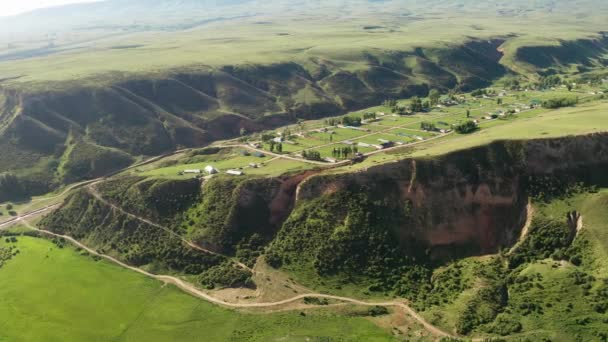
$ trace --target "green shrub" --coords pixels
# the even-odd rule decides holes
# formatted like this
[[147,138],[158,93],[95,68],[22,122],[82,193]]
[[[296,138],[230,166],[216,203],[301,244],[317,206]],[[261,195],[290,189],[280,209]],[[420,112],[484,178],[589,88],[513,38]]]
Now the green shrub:
[[199,275],[198,280],[199,284],[209,289],[220,288],[252,287],[256,287],[255,286],[251,278],[251,272],[237,267],[233,262],[224,262],[205,271]]

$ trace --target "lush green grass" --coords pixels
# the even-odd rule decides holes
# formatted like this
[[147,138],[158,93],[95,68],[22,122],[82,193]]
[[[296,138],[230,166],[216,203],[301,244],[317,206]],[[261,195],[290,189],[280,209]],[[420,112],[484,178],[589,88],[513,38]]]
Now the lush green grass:
[[[312,9],[305,6],[289,16],[243,18],[230,21],[230,31],[222,23],[206,25],[186,31],[157,33],[157,29],[151,28],[152,32],[114,31],[85,32],[84,43],[77,44],[69,34],[56,38],[57,44],[72,49],[48,56],[2,63],[0,69],[2,77],[23,76],[15,82],[50,80],[67,80],[116,71],[147,72],[173,66],[208,65],[216,66],[229,64],[270,63],[296,59],[307,60],[311,57],[328,59],[352,69],[357,69],[367,62],[364,52],[377,50],[402,51],[421,46],[436,47],[463,41],[472,36],[482,39],[516,33],[517,37],[511,38],[506,46],[506,62],[525,70],[515,59],[513,49],[526,44],[557,45],[557,40],[584,37],[604,29],[602,11],[591,12],[588,4],[573,5],[575,10],[566,10],[562,7],[549,11],[543,4],[520,16],[508,5],[503,9],[468,3],[461,8],[437,2],[418,6],[393,4],[387,5],[390,9],[365,3],[365,7],[347,6],[349,10],[331,4]],[[366,15],[347,16],[348,20],[336,20],[334,15],[340,18],[352,11]],[[414,11],[410,20],[394,15]],[[572,20],[572,11],[584,13],[580,20]],[[378,30],[364,30],[365,25],[377,25],[383,28]],[[26,42],[18,42],[16,50],[24,47]],[[136,47],[116,49],[116,45]],[[46,47],[47,40],[41,39],[41,45]],[[100,35],[107,39],[95,41]],[[509,11],[512,15],[504,15],[503,10]],[[78,37],[83,32],[70,33]],[[380,57],[390,60],[390,55]],[[115,36],[110,38],[106,37],[111,33]]]
[[0,269],[0,339],[14,341],[105,341],[109,340],[194,341],[204,339],[210,341],[223,341],[232,339],[264,341],[281,339],[298,340],[325,338],[340,338],[346,340],[359,340],[386,341],[391,337],[371,322],[362,318],[339,317],[328,311],[310,311],[305,317],[295,313],[261,314],[246,314],[220,308],[185,294],[176,289],[104,261],[95,261],[69,247],[60,249],[49,241],[27,237],[19,237],[16,246],[21,252]]
[[542,111],[537,115],[512,121],[504,121],[496,120],[496,127],[484,129],[469,135],[455,135],[435,141],[427,145],[421,145],[411,156],[429,156],[443,154],[453,151],[486,144],[492,141],[504,139],[525,139],[546,138],[606,131],[608,127],[608,102],[605,101],[571,108],[565,108],[554,111]]
[[[182,170],[199,169],[204,172],[204,168],[209,165],[214,167],[222,173],[232,169],[242,169],[243,172],[249,175],[256,175],[277,176],[287,172],[304,170],[312,167],[309,163],[291,160],[279,159],[272,160],[268,157],[261,158],[253,156],[244,156],[236,155],[231,158],[220,160],[213,162],[213,161],[190,164],[182,164],[173,166],[157,168],[142,172],[136,172],[137,175],[153,177],[165,177],[179,179],[192,178],[193,174],[179,174]],[[257,168],[251,167],[250,163],[258,164]]]

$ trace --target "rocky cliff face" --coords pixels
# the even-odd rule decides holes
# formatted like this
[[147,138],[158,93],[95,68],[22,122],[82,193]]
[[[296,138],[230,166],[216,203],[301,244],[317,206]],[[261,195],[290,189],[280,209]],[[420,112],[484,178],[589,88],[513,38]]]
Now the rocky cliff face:
[[[558,195],[570,185],[579,182],[608,186],[608,133],[595,135],[526,141],[503,141],[434,158],[412,159],[377,166],[354,173],[330,174],[311,172],[274,178],[246,178],[216,177],[201,186],[199,181],[142,180],[136,177],[115,179],[98,185],[101,196],[125,210],[161,224],[209,249],[236,256],[252,264],[265,245],[270,245],[268,259],[281,263],[303,262],[321,273],[357,272],[360,268],[369,273],[385,273],[396,267],[435,264],[467,256],[490,254],[515,243],[526,220],[529,197],[539,195]],[[69,198],[63,206],[45,220],[48,225],[62,231],[75,233],[77,238],[92,241],[103,235],[102,245],[121,254],[138,246],[130,244],[145,234],[154,234],[161,244],[164,238],[159,230],[124,215],[108,220],[110,208],[83,191]],[[163,256],[148,256],[147,261],[162,262]],[[123,229],[129,225],[140,225],[143,230]]]
[[509,246],[516,240],[525,221],[528,201],[530,194],[529,184],[538,177],[558,180],[557,187],[564,187],[574,182],[605,183],[607,178],[605,174],[608,164],[608,134],[597,134],[591,136],[527,141],[523,142],[497,142],[490,145],[469,150],[456,152],[434,159],[407,160],[375,167],[353,174],[315,176],[303,183],[298,192],[298,203],[305,203],[324,196],[328,197],[347,189],[363,189],[373,199],[388,198],[406,211],[409,219],[394,232],[403,246],[413,239],[427,244],[432,257],[441,259],[453,257],[458,253],[473,254],[495,253],[501,246]]

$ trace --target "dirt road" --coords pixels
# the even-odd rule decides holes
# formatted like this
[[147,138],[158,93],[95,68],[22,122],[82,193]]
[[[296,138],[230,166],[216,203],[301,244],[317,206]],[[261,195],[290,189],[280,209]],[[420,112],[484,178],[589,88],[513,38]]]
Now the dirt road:
[[397,307],[404,310],[427,330],[432,334],[438,337],[454,337],[454,336],[430,324],[404,301],[374,302],[368,302],[352,298],[316,293],[303,294],[279,301],[259,303],[229,303],[214,297],[203,291],[191,284],[176,277],[165,275],[157,275],[127,264],[113,257],[100,253],[69,236],[55,233],[34,227],[21,217],[17,221],[42,234],[54,237],[62,238],[94,255],[98,256],[122,267],[146,276],[177,287],[181,290],[191,295],[221,306],[231,308],[267,308],[284,305],[299,301],[308,298],[321,298],[334,300],[342,302],[364,306],[374,306]]
[[162,230],[170,235],[179,239],[185,244],[191,248],[200,251],[204,253],[210,254],[227,258],[241,268],[249,271],[253,273],[254,271],[249,267],[237,260],[229,256],[204,248],[196,244],[189,240],[183,238],[183,237],[167,227],[160,225],[145,218],[141,216],[131,213],[116,205],[104,199],[94,186],[94,184],[88,187],[89,193],[102,203],[123,214],[140,221],[145,223],[149,225]]

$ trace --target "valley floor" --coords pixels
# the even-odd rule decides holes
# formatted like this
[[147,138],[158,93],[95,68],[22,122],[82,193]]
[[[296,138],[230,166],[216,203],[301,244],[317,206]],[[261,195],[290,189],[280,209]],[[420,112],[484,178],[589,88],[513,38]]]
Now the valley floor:
[[280,339],[299,340],[340,337],[346,340],[358,340],[385,341],[391,339],[390,334],[374,325],[371,318],[365,318],[367,309],[361,308],[315,309],[263,314],[242,313],[221,308],[185,294],[172,285],[168,285],[114,265],[104,260],[98,260],[80,248],[74,249],[68,245],[59,247],[47,240],[19,235],[14,243],[0,242],[1,247],[13,245],[19,252],[0,269],[0,301],[3,308],[0,312],[0,339],[15,341],[43,340],[48,341],[102,341],[106,340],[137,341],[145,340],[156,341],[195,341],[203,338],[210,341],[241,340],[263,341]]

